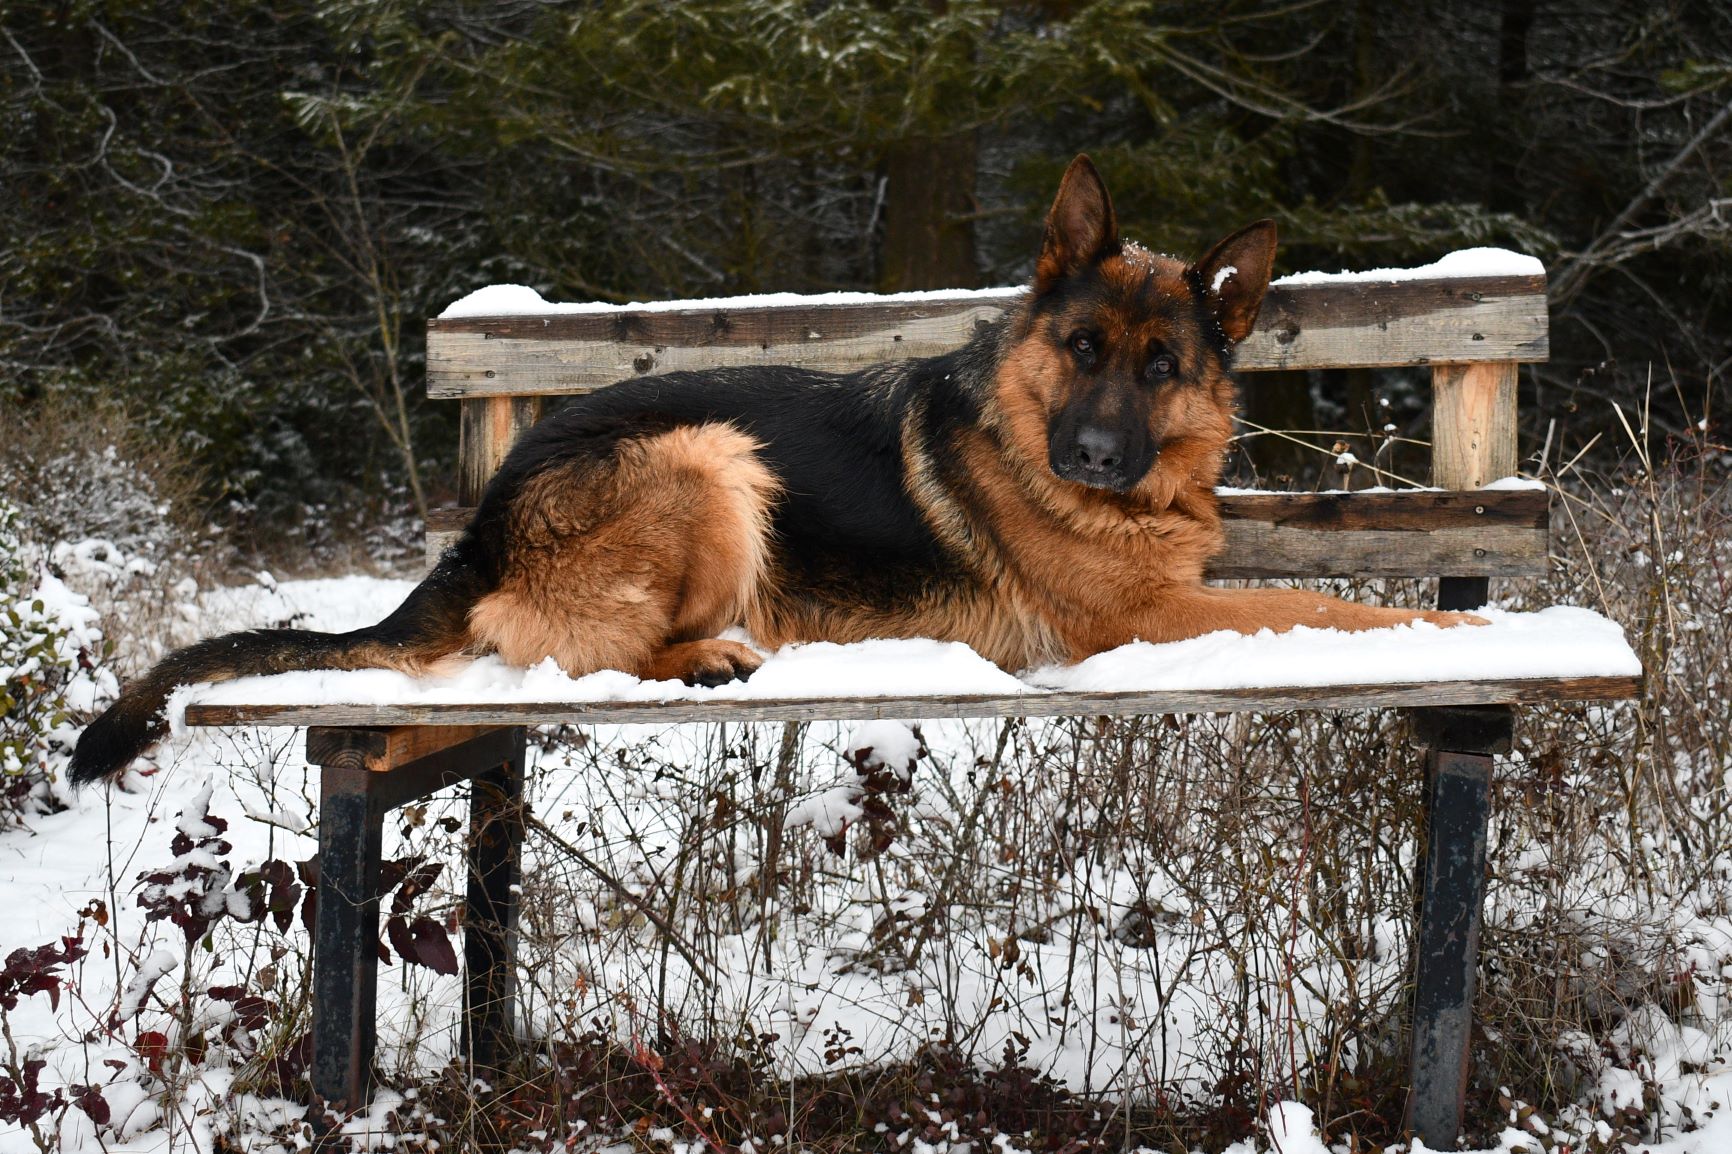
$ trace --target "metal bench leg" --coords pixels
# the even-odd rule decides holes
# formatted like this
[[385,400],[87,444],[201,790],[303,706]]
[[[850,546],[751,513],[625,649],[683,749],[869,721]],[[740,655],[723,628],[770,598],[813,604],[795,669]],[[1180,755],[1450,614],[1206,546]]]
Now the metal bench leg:
[[1511,711],[1500,706],[1424,710],[1414,714],[1419,737],[1428,744],[1426,803],[1427,833],[1423,865],[1421,910],[1417,934],[1409,1097],[1405,1127],[1434,1149],[1453,1149],[1461,1128],[1470,1063],[1471,1032],[1483,901],[1493,753],[1509,749]]
[[466,973],[462,1047],[478,1071],[499,1069],[514,1043],[515,969],[521,846],[525,830],[522,797],[526,743],[524,729],[517,728],[510,758],[476,776],[471,787],[471,819],[464,947]]
[[376,1000],[379,887],[383,809],[373,796],[374,773],[361,769],[325,765],[321,776],[320,866],[313,967],[312,1085],[315,1093],[337,1108],[357,1109],[367,1101],[376,1039]]
[[482,932],[469,934],[464,949],[471,968],[470,997],[502,1024],[482,1033],[490,1039],[511,1036],[510,996],[474,996],[476,972],[484,973],[490,990],[512,974],[517,848],[521,840],[520,792],[524,762],[524,731],[521,727],[444,726],[440,727],[309,727],[307,759],[321,768],[320,873],[314,940],[311,1083],[315,1093],[333,1108],[352,1111],[367,1104],[376,1043],[376,1003],[383,818],[392,809],[475,777],[490,783],[476,789],[473,811],[480,836],[469,892],[469,909],[482,911]]

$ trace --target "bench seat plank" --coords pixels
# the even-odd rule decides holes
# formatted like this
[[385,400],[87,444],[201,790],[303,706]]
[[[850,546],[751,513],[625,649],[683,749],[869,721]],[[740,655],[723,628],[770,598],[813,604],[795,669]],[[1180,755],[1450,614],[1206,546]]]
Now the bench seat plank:
[[391,726],[608,724],[709,722],[848,721],[888,718],[934,718],[1266,712],[1290,709],[1333,710],[1620,700],[1636,696],[1641,691],[1641,676],[1574,677],[1152,692],[1051,692],[997,695],[978,694],[644,702],[558,702],[367,704],[188,705],[185,718],[188,726]]

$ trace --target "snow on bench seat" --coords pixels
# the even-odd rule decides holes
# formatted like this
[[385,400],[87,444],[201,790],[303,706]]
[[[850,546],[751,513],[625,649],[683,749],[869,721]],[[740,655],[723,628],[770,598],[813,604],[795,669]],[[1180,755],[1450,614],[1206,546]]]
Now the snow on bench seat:
[[1444,630],[1425,623],[1359,633],[1307,629],[1247,636],[1224,632],[1167,644],[1133,643],[1074,664],[1009,675],[961,644],[922,640],[797,644],[772,655],[750,681],[709,688],[646,681],[612,670],[570,679],[549,661],[525,670],[483,657],[454,677],[417,679],[393,671],[303,672],[181,688],[168,707],[173,727],[240,724],[341,725],[608,723],[1159,713],[1517,703],[1548,700],[1612,700],[1636,694],[1642,667],[1617,624],[1590,610],[1564,606],[1527,614],[1483,609],[1490,626]]

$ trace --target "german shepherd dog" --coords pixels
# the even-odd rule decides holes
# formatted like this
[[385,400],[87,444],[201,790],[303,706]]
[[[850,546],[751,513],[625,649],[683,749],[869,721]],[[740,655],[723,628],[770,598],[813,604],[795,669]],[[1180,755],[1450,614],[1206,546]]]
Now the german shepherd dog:
[[1291,589],[1217,589],[1202,583],[1205,562],[1223,543],[1214,491],[1232,430],[1231,350],[1251,332],[1271,273],[1277,230],[1267,219],[1230,235],[1194,265],[1121,241],[1109,196],[1093,164],[1081,155],[1070,164],[1048,216],[1031,288],[1023,302],[954,353],[837,374],[785,367],[685,372],[633,379],[576,399],[524,435],[494,477],[467,529],[399,608],[377,625],[342,634],[262,629],[205,640],[169,655],[84,731],[71,761],[74,783],[115,776],[163,733],[165,700],[177,685],[296,670],[381,668],[435,675],[484,652],[523,666],[551,657],[573,677],[606,668],[708,686],[751,675],[762,660],[752,648],[717,635],[739,624],[768,649],[796,641],[928,637],[964,642],[1008,671],[1077,660],[1137,639],[1166,642],[1224,629],[1247,633],[1305,625],[1361,630],[1424,619],[1443,626],[1480,621],[1468,614],[1376,608]]

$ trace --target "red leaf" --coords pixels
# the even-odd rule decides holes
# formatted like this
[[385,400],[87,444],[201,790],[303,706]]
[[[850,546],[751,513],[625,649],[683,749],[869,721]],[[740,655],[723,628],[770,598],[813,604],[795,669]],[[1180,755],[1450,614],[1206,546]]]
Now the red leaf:
[[108,1124],[111,1119],[110,1107],[98,1086],[92,1085],[72,1086],[72,1101],[99,1126]]
[[419,917],[411,925],[412,951],[404,954],[405,958],[411,958],[441,974],[456,975],[460,970],[449,935],[439,923],[428,917]]
[[159,1031],[146,1031],[139,1035],[134,1045],[134,1049],[146,1062],[151,1072],[159,1076],[163,1074],[163,1062],[169,1052],[169,1044],[167,1036]]
[[415,945],[408,925],[400,914],[395,914],[386,920],[386,936],[392,948],[406,961],[415,961]]

